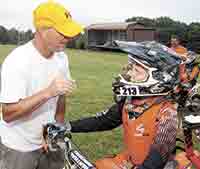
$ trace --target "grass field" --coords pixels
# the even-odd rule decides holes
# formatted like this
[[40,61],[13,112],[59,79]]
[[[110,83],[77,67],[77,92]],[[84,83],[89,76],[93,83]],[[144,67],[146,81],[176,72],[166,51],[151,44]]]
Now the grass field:
[[[66,49],[66,53],[68,54],[70,62],[70,66],[72,77],[76,80],[78,87],[72,96],[68,99],[68,103],[66,117],[68,119],[77,119],[81,117],[85,117],[89,116],[94,115],[99,111],[106,109],[113,101],[112,96],[111,84],[113,76],[117,74],[124,63],[126,63],[127,59],[126,55],[121,53],[107,52],[98,52]],[[103,156],[103,155],[115,153],[119,152],[122,146],[121,131],[120,129],[115,129],[115,130],[107,132],[84,134],[74,134],[73,137],[77,145],[81,147],[79,148],[88,155],[90,159],[94,160]],[[0,47],[0,64],[6,56],[15,46],[5,45]]]
[[[127,62],[127,57],[125,54],[112,52],[101,52],[87,51],[67,49],[66,52],[68,54],[70,63],[70,67],[73,79],[75,79],[77,83],[78,87],[72,96],[71,95],[67,102],[67,106],[66,119],[70,120],[73,119],[80,119],[78,118],[94,115],[99,111],[106,109],[113,101],[112,98],[112,93],[111,86],[112,78],[118,73],[121,68],[121,66]],[[114,154],[118,152],[122,149],[122,140],[121,129],[115,129],[115,130],[107,132],[90,133],[78,134],[73,134],[74,141],[80,148],[90,159],[94,160],[102,157],[105,155],[109,155]],[[0,44],[0,64],[6,56],[15,46],[6,45],[2,46]],[[196,146],[200,146],[196,144]]]

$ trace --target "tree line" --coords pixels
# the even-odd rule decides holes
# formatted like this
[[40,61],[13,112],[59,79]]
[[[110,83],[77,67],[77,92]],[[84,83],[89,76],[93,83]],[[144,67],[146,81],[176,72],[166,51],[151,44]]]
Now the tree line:
[[[199,53],[200,53],[200,23],[198,22],[193,22],[189,24],[171,19],[170,17],[162,17],[151,19],[152,18],[142,17],[132,17],[127,19],[126,18],[125,22],[129,22],[134,21],[141,23],[148,27],[156,28],[157,32],[157,40],[160,42],[168,45],[171,35],[175,35],[179,36],[183,45],[190,49]],[[19,31],[14,28],[10,29],[9,30],[2,26],[0,26],[0,44],[22,44],[32,39],[33,38],[33,34],[32,30],[23,31]],[[86,39],[86,34],[82,35],[78,38],[77,38],[67,45],[67,47],[77,48],[81,49],[85,49],[87,47],[86,45],[87,37]]]
[[189,24],[183,23],[185,22],[176,21],[172,19],[169,17],[161,17],[153,19],[145,17],[133,17],[126,19],[126,22],[135,21],[136,21],[145,25],[146,26],[154,28],[156,28],[157,32],[157,40],[160,42],[168,45],[169,43],[169,41],[172,35],[177,35],[180,39],[183,45],[190,49],[199,53],[200,53],[200,23],[198,22],[193,22]]
[[33,38],[33,34],[32,30],[22,31],[20,31],[14,28],[8,29],[7,29],[3,26],[0,25],[0,44],[13,44],[17,45],[18,44],[22,44],[32,39]]

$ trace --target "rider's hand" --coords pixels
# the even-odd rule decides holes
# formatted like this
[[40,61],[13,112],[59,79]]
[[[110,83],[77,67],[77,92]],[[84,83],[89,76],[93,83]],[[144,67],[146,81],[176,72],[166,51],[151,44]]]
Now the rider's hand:
[[62,123],[56,122],[54,123],[49,123],[49,125],[53,126],[51,127],[57,130],[64,131],[66,131],[70,132],[71,128],[71,126],[69,122]]
[[48,135],[51,134],[52,131],[56,133],[57,132],[70,132],[71,130],[71,126],[69,122],[62,123],[54,122],[53,123],[49,123],[44,126],[43,129],[43,137],[45,142],[46,142]]
[[[56,122],[54,123],[49,123],[44,126],[43,127],[43,138],[42,147],[44,152],[47,153],[53,149],[51,149],[52,145],[51,147],[51,141],[49,141],[53,139],[57,140],[59,138],[63,138],[63,136],[64,136],[66,132],[70,132],[71,130],[71,126],[69,122],[64,123],[60,123]],[[49,144],[50,142],[50,146]]]
[[74,80],[66,80],[63,78],[55,78],[48,87],[46,91],[47,91],[49,96],[52,97],[59,96],[57,95],[62,95],[67,94],[65,95],[70,95],[76,87],[76,84]]

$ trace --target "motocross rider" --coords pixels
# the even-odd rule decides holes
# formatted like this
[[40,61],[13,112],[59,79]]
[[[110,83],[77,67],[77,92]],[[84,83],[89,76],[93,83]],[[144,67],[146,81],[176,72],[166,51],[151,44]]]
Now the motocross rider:
[[119,75],[113,82],[113,88],[115,103],[106,110],[99,113],[95,116],[72,121],[68,124],[71,128],[71,132],[91,132],[111,130],[121,125],[122,125],[124,132],[124,136],[125,150],[112,158],[106,158],[98,160],[95,164],[98,169],[118,169],[127,168],[128,164],[132,163],[132,168],[143,169],[163,169],[170,156],[176,144],[177,118],[177,106],[170,95],[179,82],[179,64],[181,63],[181,59],[172,53],[170,51],[167,47],[155,42],[138,43],[124,42],[116,42],[120,49],[128,53],[128,64],[124,67]]

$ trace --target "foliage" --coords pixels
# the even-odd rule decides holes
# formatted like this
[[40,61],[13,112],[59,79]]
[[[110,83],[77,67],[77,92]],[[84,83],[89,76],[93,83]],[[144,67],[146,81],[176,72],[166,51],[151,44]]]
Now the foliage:
[[187,24],[182,22],[176,21],[168,17],[161,17],[153,19],[142,17],[134,17],[127,19],[126,22],[135,21],[136,21],[145,25],[145,26],[152,27],[156,28],[158,33],[157,40],[163,43],[168,44],[171,36],[174,35],[180,36],[179,37],[181,41],[182,41],[183,45],[187,46],[188,48],[197,52],[200,52],[200,24],[199,22],[191,23],[188,26]]

